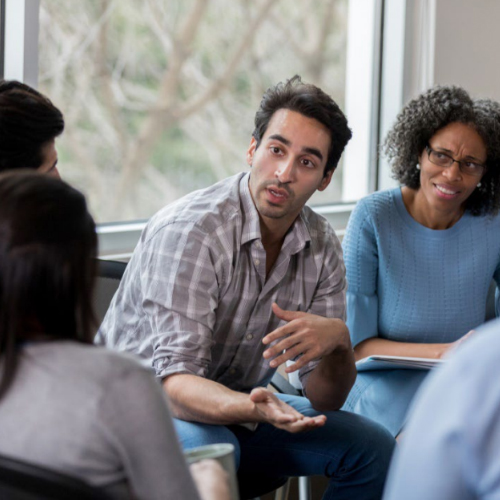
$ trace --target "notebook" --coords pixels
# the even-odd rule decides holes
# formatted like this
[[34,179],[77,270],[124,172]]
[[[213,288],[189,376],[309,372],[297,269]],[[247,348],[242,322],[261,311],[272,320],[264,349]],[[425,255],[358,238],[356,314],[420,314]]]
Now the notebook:
[[380,355],[374,355],[361,359],[356,364],[357,371],[397,369],[425,370],[429,370],[445,362],[445,360],[441,359],[423,358]]

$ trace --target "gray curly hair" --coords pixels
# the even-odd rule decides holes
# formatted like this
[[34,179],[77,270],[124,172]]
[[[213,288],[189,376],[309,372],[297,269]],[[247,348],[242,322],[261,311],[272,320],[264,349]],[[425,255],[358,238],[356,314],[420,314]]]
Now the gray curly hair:
[[393,127],[387,136],[383,146],[383,152],[392,165],[393,177],[403,185],[416,190],[420,189],[420,173],[416,168],[420,155],[436,132],[451,123],[456,122],[464,123],[474,128],[484,141],[487,150],[486,171],[482,179],[480,188],[476,189],[466,201],[466,210],[475,216],[498,213],[500,206],[500,103],[489,99],[474,99],[462,88],[455,86],[436,86],[410,101],[399,114]]

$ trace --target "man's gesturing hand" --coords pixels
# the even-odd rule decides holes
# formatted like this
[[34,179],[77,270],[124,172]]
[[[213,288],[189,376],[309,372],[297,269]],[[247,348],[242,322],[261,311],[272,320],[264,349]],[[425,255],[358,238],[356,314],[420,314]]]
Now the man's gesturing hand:
[[255,388],[250,394],[250,399],[255,405],[255,409],[259,421],[266,422],[273,425],[278,428],[293,433],[302,432],[323,426],[326,421],[326,415],[311,417],[305,416],[278,398],[270,391],[264,388]]
[[334,318],[327,318],[308,313],[282,310],[277,304],[273,303],[273,311],[279,318],[288,322],[288,323],[265,336],[262,341],[266,345],[281,338],[275,345],[264,351],[263,355],[265,359],[275,358],[269,363],[272,368],[276,367],[300,355],[299,359],[291,366],[284,369],[288,373],[295,371],[306,365],[310,361],[327,355],[338,349],[343,350],[350,349],[350,341],[348,329],[342,320]]

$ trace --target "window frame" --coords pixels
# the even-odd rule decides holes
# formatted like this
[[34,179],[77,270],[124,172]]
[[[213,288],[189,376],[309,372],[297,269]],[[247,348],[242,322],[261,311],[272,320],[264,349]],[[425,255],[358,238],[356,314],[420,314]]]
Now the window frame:
[[2,0],[5,15],[3,56],[4,70],[3,74],[5,79],[22,81],[36,88],[38,83],[38,49],[39,15],[40,0]]
[[0,0],[0,79],[3,79],[4,71],[4,62],[5,46],[4,42],[5,24],[5,0]]

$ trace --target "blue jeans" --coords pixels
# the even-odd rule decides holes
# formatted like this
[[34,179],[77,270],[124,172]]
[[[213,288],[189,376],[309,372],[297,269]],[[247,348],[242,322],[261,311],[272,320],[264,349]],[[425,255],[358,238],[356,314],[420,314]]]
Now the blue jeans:
[[[228,442],[234,444],[239,478],[253,478],[254,483],[268,483],[270,491],[283,477],[298,476],[325,475],[330,478],[329,485],[323,496],[323,500],[333,499],[338,500],[369,500],[381,498],[387,471],[395,443],[394,439],[386,429],[370,420],[358,415],[342,411],[326,412],[327,420],[323,427],[306,432],[294,434],[276,428],[269,424],[260,424],[254,432],[240,426],[219,426],[174,420],[181,444],[184,449],[214,443]],[[309,416],[319,415],[306,398],[281,394],[277,396],[303,414]]]

